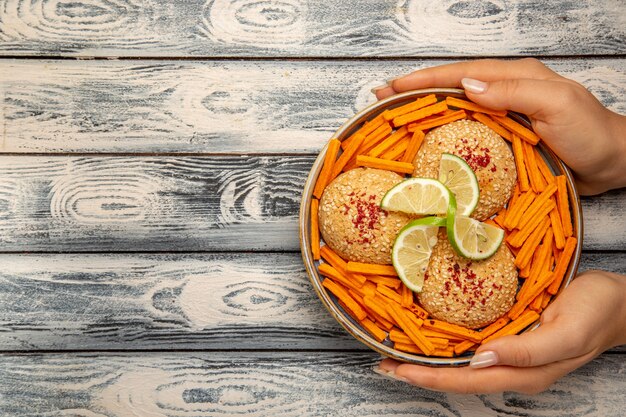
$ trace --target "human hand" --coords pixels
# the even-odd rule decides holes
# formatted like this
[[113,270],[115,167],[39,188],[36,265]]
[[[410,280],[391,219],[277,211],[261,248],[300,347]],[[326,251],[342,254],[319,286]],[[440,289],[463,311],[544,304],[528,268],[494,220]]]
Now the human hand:
[[523,113],[529,117],[534,129],[560,158],[573,170],[580,193],[584,195],[597,194],[613,188],[626,187],[626,118],[605,108],[592,94],[581,85],[554,72],[535,59],[524,59],[516,61],[486,60],[462,62],[419,70],[389,82],[389,86],[374,89],[378,99],[404,91],[433,87],[463,87],[469,99],[481,105],[498,110],[504,109]]
[[376,371],[411,384],[434,390],[464,393],[486,393],[506,391],[515,391],[528,394],[541,392],[546,389],[556,380],[593,359],[605,350],[626,343],[626,276],[600,271],[587,271],[574,280],[543,313],[540,326],[534,330],[520,335],[502,337],[482,345],[476,352],[469,366],[457,368],[437,368],[408,364],[402,364],[390,359],[383,360]]

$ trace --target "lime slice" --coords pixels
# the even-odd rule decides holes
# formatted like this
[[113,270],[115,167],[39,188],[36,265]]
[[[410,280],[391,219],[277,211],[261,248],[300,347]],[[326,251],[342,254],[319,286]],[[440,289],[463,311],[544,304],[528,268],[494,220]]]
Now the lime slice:
[[443,152],[440,164],[439,175],[439,181],[445,185],[456,197],[458,215],[469,216],[474,210],[479,200],[479,185],[475,174],[469,165],[461,158],[455,155]]
[[448,218],[447,232],[448,238],[452,246],[459,255],[475,260],[480,260],[488,258],[496,252],[502,243],[504,236],[504,230],[462,215],[458,215]]
[[441,215],[446,214],[450,199],[451,192],[440,182],[436,180],[428,178],[410,178],[398,184],[392,188],[386,193],[381,202],[381,208],[387,210],[422,215]]
[[424,280],[424,276],[427,269],[431,254],[433,248],[437,242],[438,227],[446,225],[446,219],[438,217],[427,217],[415,220],[409,223],[401,230],[396,238],[392,251],[392,262],[400,278],[408,288],[416,292],[420,292],[422,288]]

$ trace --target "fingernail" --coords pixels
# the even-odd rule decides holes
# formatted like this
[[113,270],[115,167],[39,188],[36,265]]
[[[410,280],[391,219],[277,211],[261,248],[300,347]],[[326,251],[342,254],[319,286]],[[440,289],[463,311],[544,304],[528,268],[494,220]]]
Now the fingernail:
[[405,383],[409,383],[411,382],[407,379],[403,377],[395,375],[396,374],[392,371],[388,371],[381,368],[377,366],[373,368],[373,371],[378,374],[389,379],[394,380],[400,381]]
[[473,368],[483,368],[492,366],[498,364],[498,357],[496,352],[492,351],[485,351],[474,355],[470,362],[470,366]]
[[385,88],[390,87],[386,84],[384,85],[380,85],[372,88],[371,91],[374,94],[376,94],[377,91],[382,89]]
[[480,94],[485,92],[487,90],[488,84],[485,82],[474,79],[468,78],[463,78],[461,81],[462,86],[469,92],[476,94]]
[[404,76],[400,76],[392,78],[386,80],[386,82],[388,86],[392,86],[392,83],[397,80],[403,77]]

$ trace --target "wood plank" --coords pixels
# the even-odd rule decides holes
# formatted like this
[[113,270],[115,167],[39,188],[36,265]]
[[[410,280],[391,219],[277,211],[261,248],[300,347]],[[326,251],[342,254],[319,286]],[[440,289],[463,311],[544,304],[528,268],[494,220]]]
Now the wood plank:
[[[451,61],[243,61],[92,61],[0,60],[0,122],[1,130],[0,153],[50,152],[129,153],[137,152],[198,153],[269,153],[318,152],[338,127],[357,111],[375,100],[369,89],[391,78],[418,68],[440,64]],[[570,59],[545,61],[555,70],[584,84],[606,105],[618,112],[626,115],[626,59]]]
[[[626,209],[626,188],[609,191],[598,196],[582,197],[584,232],[583,248],[592,248],[596,246],[607,238],[621,240],[620,236],[626,236],[626,221],[623,213]],[[613,246],[614,249],[619,250],[626,248],[626,241],[619,246]],[[594,214],[599,209],[603,210],[601,216]]]
[[344,2],[304,0],[277,0],[258,2],[251,0],[190,0],[173,2],[121,0],[113,2],[102,0],[72,2],[5,0],[0,11],[0,51],[6,55],[125,56],[307,56],[424,56],[521,55],[617,54],[626,52],[622,3],[616,2],[523,1],[427,2],[415,0],[369,2],[365,4],[356,0]]
[[[314,158],[310,156],[208,156],[198,157],[102,156],[88,157],[66,156],[0,156],[0,252],[40,251],[45,252],[126,251],[186,251],[299,250],[297,220],[302,188]],[[588,249],[609,249],[622,250],[626,245],[626,224],[623,220],[626,197],[626,188],[583,200],[586,225],[584,247]]]
[[[222,349],[226,346],[239,349],[309,349],[332,350],[343,349],[368,350],[340,327],[321,304],[309,282],[298,254],[243,254],[216,253],[212,254],[146,254],[124,255],[105,254],[23,255],[0,254],[0,351],[148,349],[153,350],[188,349]],[[580,270],[599,269],[626,274],[626,252],[584,254]]]
[[312,162],[312,157],[253,157],[237,156],[192,158],[146,157],[18,157],[2,156],[0,160],[0,251],[144,251],[174,250],[179,251],[225,250],[297,250],[297,215],[303,183]]
[[323,416],[406,415],[460,417],[508,415],[524,416],[621,417],[626,403],[623,391],[626,386],[626,354],[603,355],[558,381],[543,393],[533,396],[511,393],[484,395],[459,395],[430,391],[385,379],[370,370],[379,360],[378,355],[361,353],[247,352],[178,353],[100,354],[0,355],[0,365],[4,370],[0,385],[0,413],[4,415],[37,415],[101,417],[106,416],[131,416],[171,417],[208,415],[215,416],[249,415],[260,416]]
[[305,272],[299,254],[220,254],[91,255],[0,255],[0,263],[3,267],[0,275],[0,350],[135,349],[219,349],[227,346],[239,349],[319,349],[364,348],[344,332],[318,300]]

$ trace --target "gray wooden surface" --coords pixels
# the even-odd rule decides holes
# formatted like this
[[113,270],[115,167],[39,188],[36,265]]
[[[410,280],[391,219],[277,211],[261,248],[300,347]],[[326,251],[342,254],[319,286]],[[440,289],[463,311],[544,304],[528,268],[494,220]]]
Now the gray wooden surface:
[[378,359],[375,355],[353,352],[253,352],[221,351],[217,352],[137,353],[59,353],[16,355],[5,358],[7,368],[0,389],[0,414],[13,416],[26,415],[100,417],[107,416],[229,416],[248,415],[274,417],[279,416],[378,416],[382,415],[443,417],[464,416],[516,416],[525,417],[568,416],[623,417],[623,385],[626,380],[626,366],[621,355],[605,355],[558,381],[549,393],[539,396],[530,396],[511,393],[471,396],[428,391],[385,379],[370,370]]
[[[317,153],[336,129],[352,115],[375,99],[369,90],[373,87],[384,84],[385,80],[418,68],[446,63],[452,60],[398,60],[386,61],[340,60],[315,60],[175,61],[169,60],[77,61],[5,59],[0,61],[0,80],[4,97],[3,113],[6,121],[0,151],[14,153],[237,153]],[[583,83],[611,109],[626,114],[626,58],[546,59],[546,64],[563,75]]]
[[[34,251],[42,252],[145,251],[250,250],[297,251],[299,247],[297,229],[298,213],[301,191],[315,156],[293,154],[261,156],[246,155],[160,156],[78,156],[56,155],[52,156],[0,155],[0,242],[5,252]],[[626,190],[617,190],[592,198],[583,198],[585,225],[584,249],[601,250],[618,250],[626,247],[626,225],[622,203],[626,197]]]
[[585,2],[526,0],[503,1],[499,0],[459,1],[401,0],[397,1],[353,0],[339,2],[331,0],[199,0],[177,1],[139,0],[86,0],[79,2],[63,2],[52,0],[3,0],[0,12],[1,52],[8,55],[131,56],[186,56],[233,57],[266,56],[270,57],[381,56],[442,56],[615,54],[625,52],[626,20],[623,14],[623,2],[619,0]]
[[[535,397],[513,394],[463,396],[432,392],[385,380],[370,371],[379,357],[349,336],[331,318],[311,289],[298,252],[297,213],[302,185],[318,150],[350,115],[375,99],[368,90],[395,75],[461,58],[539,56],[553,69],[584,84],[609,108],[626,114],[626,7],[623,1],[410,1],[202,0],[179,1],[149,0],[0,0],[0,416],[289,416],[348,415],[499,416],[624,416],[626,381],[624,348],[613,349]],[[626,189],[583,199],[585,235],[581,270],[598,268],[626,274]]]
[[[313,290],[297,253],[213,253],[207,254],[71,254],[58,255],[6,254],[0,256],[0,323],[0,345],[5,350],[19,351],[42,350],[133,350],[220,349],[233,345],[240,349],[269,349],[368,350],[340,327],[322,307]],[[599,252],[584,254],[579,270],[602,269],[626,274],[626,257],[624,253]],[[46,314],[33,316],[33,311],[45,309]]]

